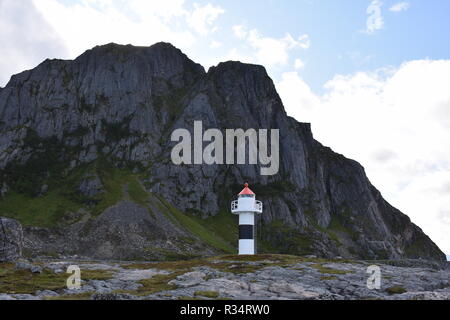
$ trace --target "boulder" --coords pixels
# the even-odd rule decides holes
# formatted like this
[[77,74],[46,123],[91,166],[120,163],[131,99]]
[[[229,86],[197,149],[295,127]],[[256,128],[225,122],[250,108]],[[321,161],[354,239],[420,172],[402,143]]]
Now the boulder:
[[43,270],[42,267],[31,264],[27,262],[17,262],[15,265],[15,269],[20,270],[27,270],[31,272],[32,273],[42,273]]
[[21,224],[17,221],[13,219],[5,218],[0,217],[0,262],[9,262],[18,260],[21,257],[23,244],[23,233]]
[[99,194],[100,193],[104,192],[103,185],[99,177],[95,174],[91,175],[85,175],[81,182],[79,186],[79,191],[84,195],[88,197],[93,197]]

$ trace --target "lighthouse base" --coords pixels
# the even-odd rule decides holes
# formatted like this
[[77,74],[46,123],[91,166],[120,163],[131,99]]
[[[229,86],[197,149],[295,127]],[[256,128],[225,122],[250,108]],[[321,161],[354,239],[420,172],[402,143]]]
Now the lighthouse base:
[[239,255],[254,255],[255,253],[255,245],[254,240],[246,239],[242,240],[239,240]]

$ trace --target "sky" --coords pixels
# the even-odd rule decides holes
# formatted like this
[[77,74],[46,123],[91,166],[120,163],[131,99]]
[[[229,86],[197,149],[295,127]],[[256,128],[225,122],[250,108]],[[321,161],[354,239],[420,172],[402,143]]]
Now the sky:
[[316,139],[340,153],[361,163],[371,181],[389,202],[406,214],[430,236],[445,253],[450,254],[450,162],[450,29],[450,0],[394,0],[238,0],[163,0],[0,0],[0,86],[6,85],[11,75],[34,67],[47,58],[72,59],[94,46],[111,42],[147,46],[159,41],[170,42],[207,69],[222,61],[233,60],[264,65],[274,81],[288,114],[303,122],[310,122]]

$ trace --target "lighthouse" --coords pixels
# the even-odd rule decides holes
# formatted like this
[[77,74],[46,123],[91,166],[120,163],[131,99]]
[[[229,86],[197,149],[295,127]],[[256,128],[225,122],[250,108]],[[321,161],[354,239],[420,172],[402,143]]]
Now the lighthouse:
[[255,213],[260,214],[262,213],[262,202],[256,200],[255,194],[250,189],[248,183],[245,183],[244,188],[238,195],[238,200],[232,201],[231,206],[231,213],[239,215],[239,255],[253,255],[256,253],[255,242],[255,236],[256,232],[255,227]]

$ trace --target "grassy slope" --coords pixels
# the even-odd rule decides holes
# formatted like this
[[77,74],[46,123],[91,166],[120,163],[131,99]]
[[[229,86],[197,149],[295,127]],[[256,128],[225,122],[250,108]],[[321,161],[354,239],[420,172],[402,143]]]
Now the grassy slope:
[[[205,220],[195,216],[180,211],[159,195],[155,195],[148,192],[141,186],[139,174],[134,174],[130,170],[113,168],[99,161],[89,167],[78,169],[59,181],[48,181],[49,191],[43,195],[33,197],[13,191],[9,192],[6,197],[0,200],[0,216],[10,217],[16,219],[26,226],[55,227],[62,223],[66,223],[68,213],[75,213],[82,208],[89,212],[94,217],[100,214],[106,209],[122,200],[129,200],[146,207],[151,211],[148,205],[148,200],[170,219],[207,244],[225,253],[234,253],[234,245],[237,240],[237,230],[236,223],[231,214],[222,213],[216,217],[212,217]],[[75,190],[85,172],[97,173],[100,177],[104,186],[105,192],[95,197],[87,199]]]
[[223,223],[223,217],[219,215],[219,219],[212,217],[206,220],[186,214],[177,209],[160,196],[156,196],[160,200],[159,209],[169,217],[172,221],[180,223],[187,230],[201,239],[206,243],[216,248],[228,253],[232,253],[234,250],[232,245],[225,239],[220,236],[224,234],[224,232],[217,233],[217,229],[230,228],[231,224],[227,223]]
[[10,192],[7,197],[0,201],[0,216],[10,217],[19,220],[23,225],[30,226],[53,227],[68,212],[73,212],[80,209],[80,205],[62,196],[59,191],[54,190],[41,197],[31,198],[16,192]]

